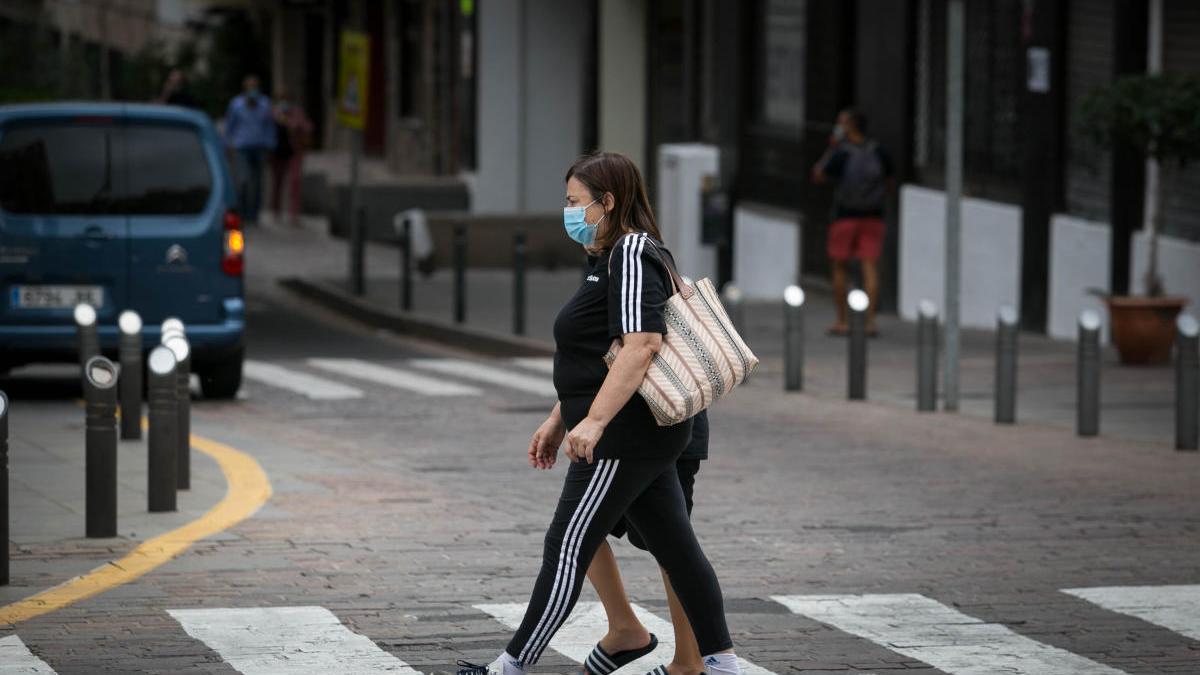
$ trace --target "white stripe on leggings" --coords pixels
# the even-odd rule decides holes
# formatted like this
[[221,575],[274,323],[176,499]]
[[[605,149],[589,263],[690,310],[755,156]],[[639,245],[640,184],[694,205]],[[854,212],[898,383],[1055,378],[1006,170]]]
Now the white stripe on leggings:
[[[534,663],[554,632],[551,626],[558,621],[559,607],[570,595],[570,586],[562,587],[568,576],[573,580],[573,569],[577,564],[572,560],[568,563],[571,544],[574,538],[586,530],[586,526],[579,528],[581,514],[589,524],[594,511],[593,507],[601,502],[611,483],[611,477],[615,475],[618,460],[598,459],[598,466],[579,505],[573,514],[564,535],[551,594],[538,624],[517,659],[527,663]],[[564,567],[569,568],[568,574],[564,575]]]

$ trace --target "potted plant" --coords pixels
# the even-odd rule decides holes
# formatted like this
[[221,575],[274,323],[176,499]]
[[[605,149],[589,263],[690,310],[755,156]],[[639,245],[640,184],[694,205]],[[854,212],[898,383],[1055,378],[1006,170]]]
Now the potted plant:
[[[1120,78],[1109,86],[1093,91],[1081,104],[1081,132],[1103,146],[1125,145],[1140,152],[1143,157],[1160,165],[1172,161],[1182,166],[1200,157],[1200,78],[1174,74],[1147,74]],[[1166,295],[1158,267],[1159,236],[1163,224],[1161,180],[1147,195],[1149,217],[1144,225],[1147,235],[1148,262],[1145,282],[1146,296],[1104,296],[1109,312],[1112,337],[1123,364],[1160,364],[1168,360],[1174,339],[1174,320],[1187,302],[1187,298]]]

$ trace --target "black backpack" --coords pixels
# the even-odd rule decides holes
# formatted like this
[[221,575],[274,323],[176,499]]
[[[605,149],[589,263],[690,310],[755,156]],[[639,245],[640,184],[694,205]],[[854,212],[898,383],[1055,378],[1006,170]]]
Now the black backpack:
[[835,202],[844,208],[857,211],[869,211],[883,208],[886,197],[886,180],[885,169],[878,151],[878,145],[874,140],[860,145],[849,143],[842,144],[840,150],[846,153],[846,161],[834,194]]

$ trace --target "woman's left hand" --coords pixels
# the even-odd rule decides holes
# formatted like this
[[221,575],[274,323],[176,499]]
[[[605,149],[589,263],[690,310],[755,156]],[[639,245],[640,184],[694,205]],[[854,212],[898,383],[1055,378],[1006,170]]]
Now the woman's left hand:
[[604,431],[605,425],[590,417],[585,419],[575,426],[567,436],[565,454],[572,461],[586,460],[589,464],[593,463],[593,452]]

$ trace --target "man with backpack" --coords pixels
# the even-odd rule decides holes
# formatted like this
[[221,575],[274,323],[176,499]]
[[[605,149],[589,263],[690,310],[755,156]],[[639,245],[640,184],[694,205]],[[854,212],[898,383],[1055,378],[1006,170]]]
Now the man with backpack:
[[833,181],[835,187],[831,222],[827,235],[827,249],[832,265],[832,280],[837,316],[835,323],[826,330],[830,335],[845,335],[848,331],[847,308],[847,269],[850,259],[860,260],[864,290],[870,299],[867,317],[868,335],[877,335],[875,317],[879,294],[879,275],[878,264],[885,233],[884,210],[888,196],[894,188],[893,169],[890,158],[876,141],[865,136],[867,121],[862,113],[851,108],[839,112],[828,149],[812,169],[812,181],[819,184]]

